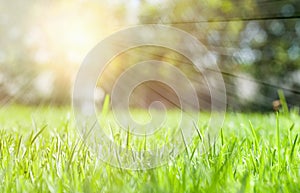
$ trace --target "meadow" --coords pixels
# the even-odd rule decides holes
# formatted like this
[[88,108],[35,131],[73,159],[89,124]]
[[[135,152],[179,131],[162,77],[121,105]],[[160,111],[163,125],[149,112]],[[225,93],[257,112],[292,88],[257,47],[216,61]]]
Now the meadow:
[[[157,168],[132,171],[114,167],[99,160],[80,139],[76,130],[71,107],[28,107],[12,105],[0,108],[0,192],[111,192],[164,192],[296,192],[300,192],[300,161],[299,142],[300,124],[299,113],[295,111],[287,113],[277,113],[272,112],[264,114],[254,113],[239,113],[227,112],[223,126],[215,142],[209,147],[204,149],[202,138],[196,135],[192,143],[187,145],[185,151],[175,157],[171,157],[168,163]],[[200,133],[204,133],[206,119],[196,126]],[[121,135],[119,140],[123,140]]]

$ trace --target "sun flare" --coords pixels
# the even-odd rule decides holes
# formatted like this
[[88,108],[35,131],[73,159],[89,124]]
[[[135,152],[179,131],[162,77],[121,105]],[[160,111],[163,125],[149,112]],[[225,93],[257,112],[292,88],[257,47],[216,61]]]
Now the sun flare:
[[[78,66],[82,61],[87,53],[108,33],[109,26],[107,24],[109,18],[107,18],[105,11],[103,11],[101,6],[93,7],[93,11],[91,11],[91,5],[80,7],[78,4],[73,6],[57,3],[57,5],[49,7],[44,6],[43,10],[40,8],[35,9],[32,25],[27,35],[26,43],[32,48],[34,57],[36,62],[44,64],[55,63],[66,63]],[[84,11],[85,9],[89,9],[89,11]],[[95,25],[95,20],[97,21]]]

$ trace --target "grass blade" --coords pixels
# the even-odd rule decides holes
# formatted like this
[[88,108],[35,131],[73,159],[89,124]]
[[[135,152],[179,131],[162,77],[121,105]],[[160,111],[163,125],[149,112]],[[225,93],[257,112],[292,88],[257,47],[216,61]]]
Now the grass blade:
[[180,129],[182,138],[184,143],[185,148],[188,158],[190,158],[190,157],[187,144],[185,139],[184,136],[182,129]]
[[102,109],[101,115],[104,117],[107,116],[107,115],[109,111],[110,96],[110,95],[107,94],[105,97],[103,104]]
[[276,116],[276,130],[277,146],[278,152],[277,150],[278,160],[278,171],[280,170],[281,164],[281,155],[280,157],[281,151],[280,137],[280,133],[279,118],[279,114],[277,111]]
[[293,156],[296,144],[298,138],[298,134],[297,134],[294,140],[293,144],[290,155],[290,159],[293,160]]
[[32,145],[37,138],[44,130],[47,126],[48,125],[45,125],[41,128],[43,129],[40,129],[37,133],[33,138],[34,139],[32,139],[30,144]]
[[282,106],[283,113],[287,114],[289,111],[287,103],[283,90],[279,89],[278,91],[278,95],[280,100],[280,102]]
[[251,130],[254,140],[255,144],[255,146],[256,152],[258,150],[259,146],[258,147],[259,142],[258,144],[258,139],[254,128],[250,120],[249,121],[249,122]]

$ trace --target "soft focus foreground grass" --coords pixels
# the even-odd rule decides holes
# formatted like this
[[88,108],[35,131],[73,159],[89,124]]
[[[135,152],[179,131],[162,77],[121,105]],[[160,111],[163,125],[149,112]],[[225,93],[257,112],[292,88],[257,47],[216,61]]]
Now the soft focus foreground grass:
[[[227,113],[223,128],[216,142],[209,148],[203,151],[201,139],[196,135],[193,143],[188,146],[188,150],[177,157],[172,157],[167,165],[149,170],[132,171],[115,168],[105,164],[98,160],[79,139],[74,126],[74,121],[72,117],[72,111],[68,108],[36,108],[30,107],[8,106],[0,109],[0,192],[114,192],[226,192],[300,192],[300,175],[299,144],[298,135],[300,131],[300,118],[296,113],[280,114],[277,119],[274,112],[266,115],[258,114],[245,114]],[[204,131],[206,119],[199,126],[200,132]]]

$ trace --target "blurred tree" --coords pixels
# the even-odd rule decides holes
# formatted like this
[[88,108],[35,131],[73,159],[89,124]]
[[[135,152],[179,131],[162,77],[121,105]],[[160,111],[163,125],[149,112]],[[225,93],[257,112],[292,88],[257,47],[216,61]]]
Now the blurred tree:
[[[252,64],[250,70],[255,78],[271,84],[272,85],[263,85],[261,88],[262,95],[270,97],[274,100],[278,98],[277,93],[277,89],[282,88],[284,89],[287,99],[291,106],[300,105],[300,84],[299,80],[300,72],[300,35],[299,31],[300,21],[300,1],[279,1],[277,2],[266,2],[261,4],[258,9],[261,13],[261,17],[269,17],[274,19],[256,22],[251,24],[257,26],[253,29],[256,31],[253,38],[248,40],[243,47],[247,46],[253,50],[255,50],[255,59]],[[285,17],[290,17],[290,19],[285,19]]]
[[[32,103],[50,102],[61,104],[69,102],[72,78],[85,55],[102,37],[128,24],[161,24],[170,25],[186,31],[198,38],[209,50],[209,57],[217,62],[222,72],[226,84],[229,107],[234,109],[253,110],[272,110],[272,101],[277,98],[277,89],[282,88],[285,92],[287,100],[292,105],[300,105],[300,14],[300,0],[275,1],[261,0],[182,0],[159,1],[142,0],[128,1],[90,1],[80,0],[76,1],[64,0],[59,2],[49,1],[2,1],[0,8],[0,102],[13,102]],[[153,47],[130,50],[114,59],[108,67],[99,84],[108,94],[111,90],[114,82],[123,71],[130,66],[145,59],[154,59],[168,62],[181,69],[195,86],[204,107],[209,108],[210,98],[209,90],[202,75],[196,70],[188,59],[171,50]],[[148,103],[141,106],[145,107],[159,96],[148,87],[155,88],[159,91],[170,90],[157,82],[150,82],[138,89],[131,102],[138,104],[140,97],[147,98]],[[206,65],[204,73],[212,78],[214,73]],[[177,101],[175,93],[171,93],[171,101]],[[45,89],[47,84],[51,84],[52,91]],[[163,72],[165,76],[170,76],[168,72]],[[182,41],[175,42],[179,47]],[[200,60],[207,60],[207,57],[201,57]],[[177,87],[184,87],[179,82]]]
[[2,1],[0,8],[0,32],[1,36],[0,41],[1,46],[0,49],[0,103],[19,102],[28,102],[28,100],[31,96],[32,90],[29,85],[32,84],[34,77],[34,65],[29,55],[23,42],[24,40],[27,23],[30,10],[29,8],[34,2],[18,2]]
[[[176,1],[160,2],[140,1],[140,7],[139,18],[141,24],[154,24],[158,23],[162,24],[171,25],[186,31],[198,38],[201,43],[205,44],[209,51],[209,57],[205,58],[198,58],[208,64],[213,61],[209,61],[208,58],[216,60],[220,66],[222,71],[227,71],[234,72],[238,70],[238,66],[232,57],[232,48],[236,48],[240,37],[240,31],[244,28],[244,23],[234,21],[241,15],[253,10],[255,4],[251,1],[204,1],[189,0],[185,1]],[[179,58],[174,55],[173,51],[168,50],[160,53],[161,57],[160,59],[168,62],[180,68],[192,82],[197,90],[200,101],[200,106],[209,109],[210,107],[210,92],[208,87],[206,81],[200,73],[196,71],[191,62],[183,58]],[[231,77],[223,76],[227,84],[228,96],[228,102],[234,104],[230,101],[236,101],[235,90],[234,83],[237,81],[230,79]],[[215,72],[206,66],[207,67],[202,67],[206,76],[213,77]],[[151,90],[147,92],[143,92],[150,96]],[[183,43],[178,40],[177,44]]]
[[72,1],[68,0],[56,1],[17,1],[1,1],[0,13],[0,104],[6,103],[16,102],[28,104],[68,104],[71,100],[72,81],[80,64],[89,50],[105,35],[109,34],[115,26],[122,25],[124,20],[124,4],[118,4],[118,6],[110,1],[103,2],[95,0],[88,1],[82,0]]
[[[158,23],[175,26],[184,30],[197,37],[211,52],[216,59],[223,73],[227,89],[228,103],[230,107],[234,109],[255,110],[272,110],[272,101],[277,98],[277,89],[284,88],[288,101],[294,105],[299,105],[300,53],[300,22],[299,18],[300,2],[296,0],[284,1],[254,1],[244,0],[240,1],[232,0],[222,0],[202,1],[190,0],[184,1],[152,2],[144,0],[139,2],[141,7],[139,15],[140,23],[144,24],[153,23]],[[179,66],[184,66],[186,62],[182,62]]]

